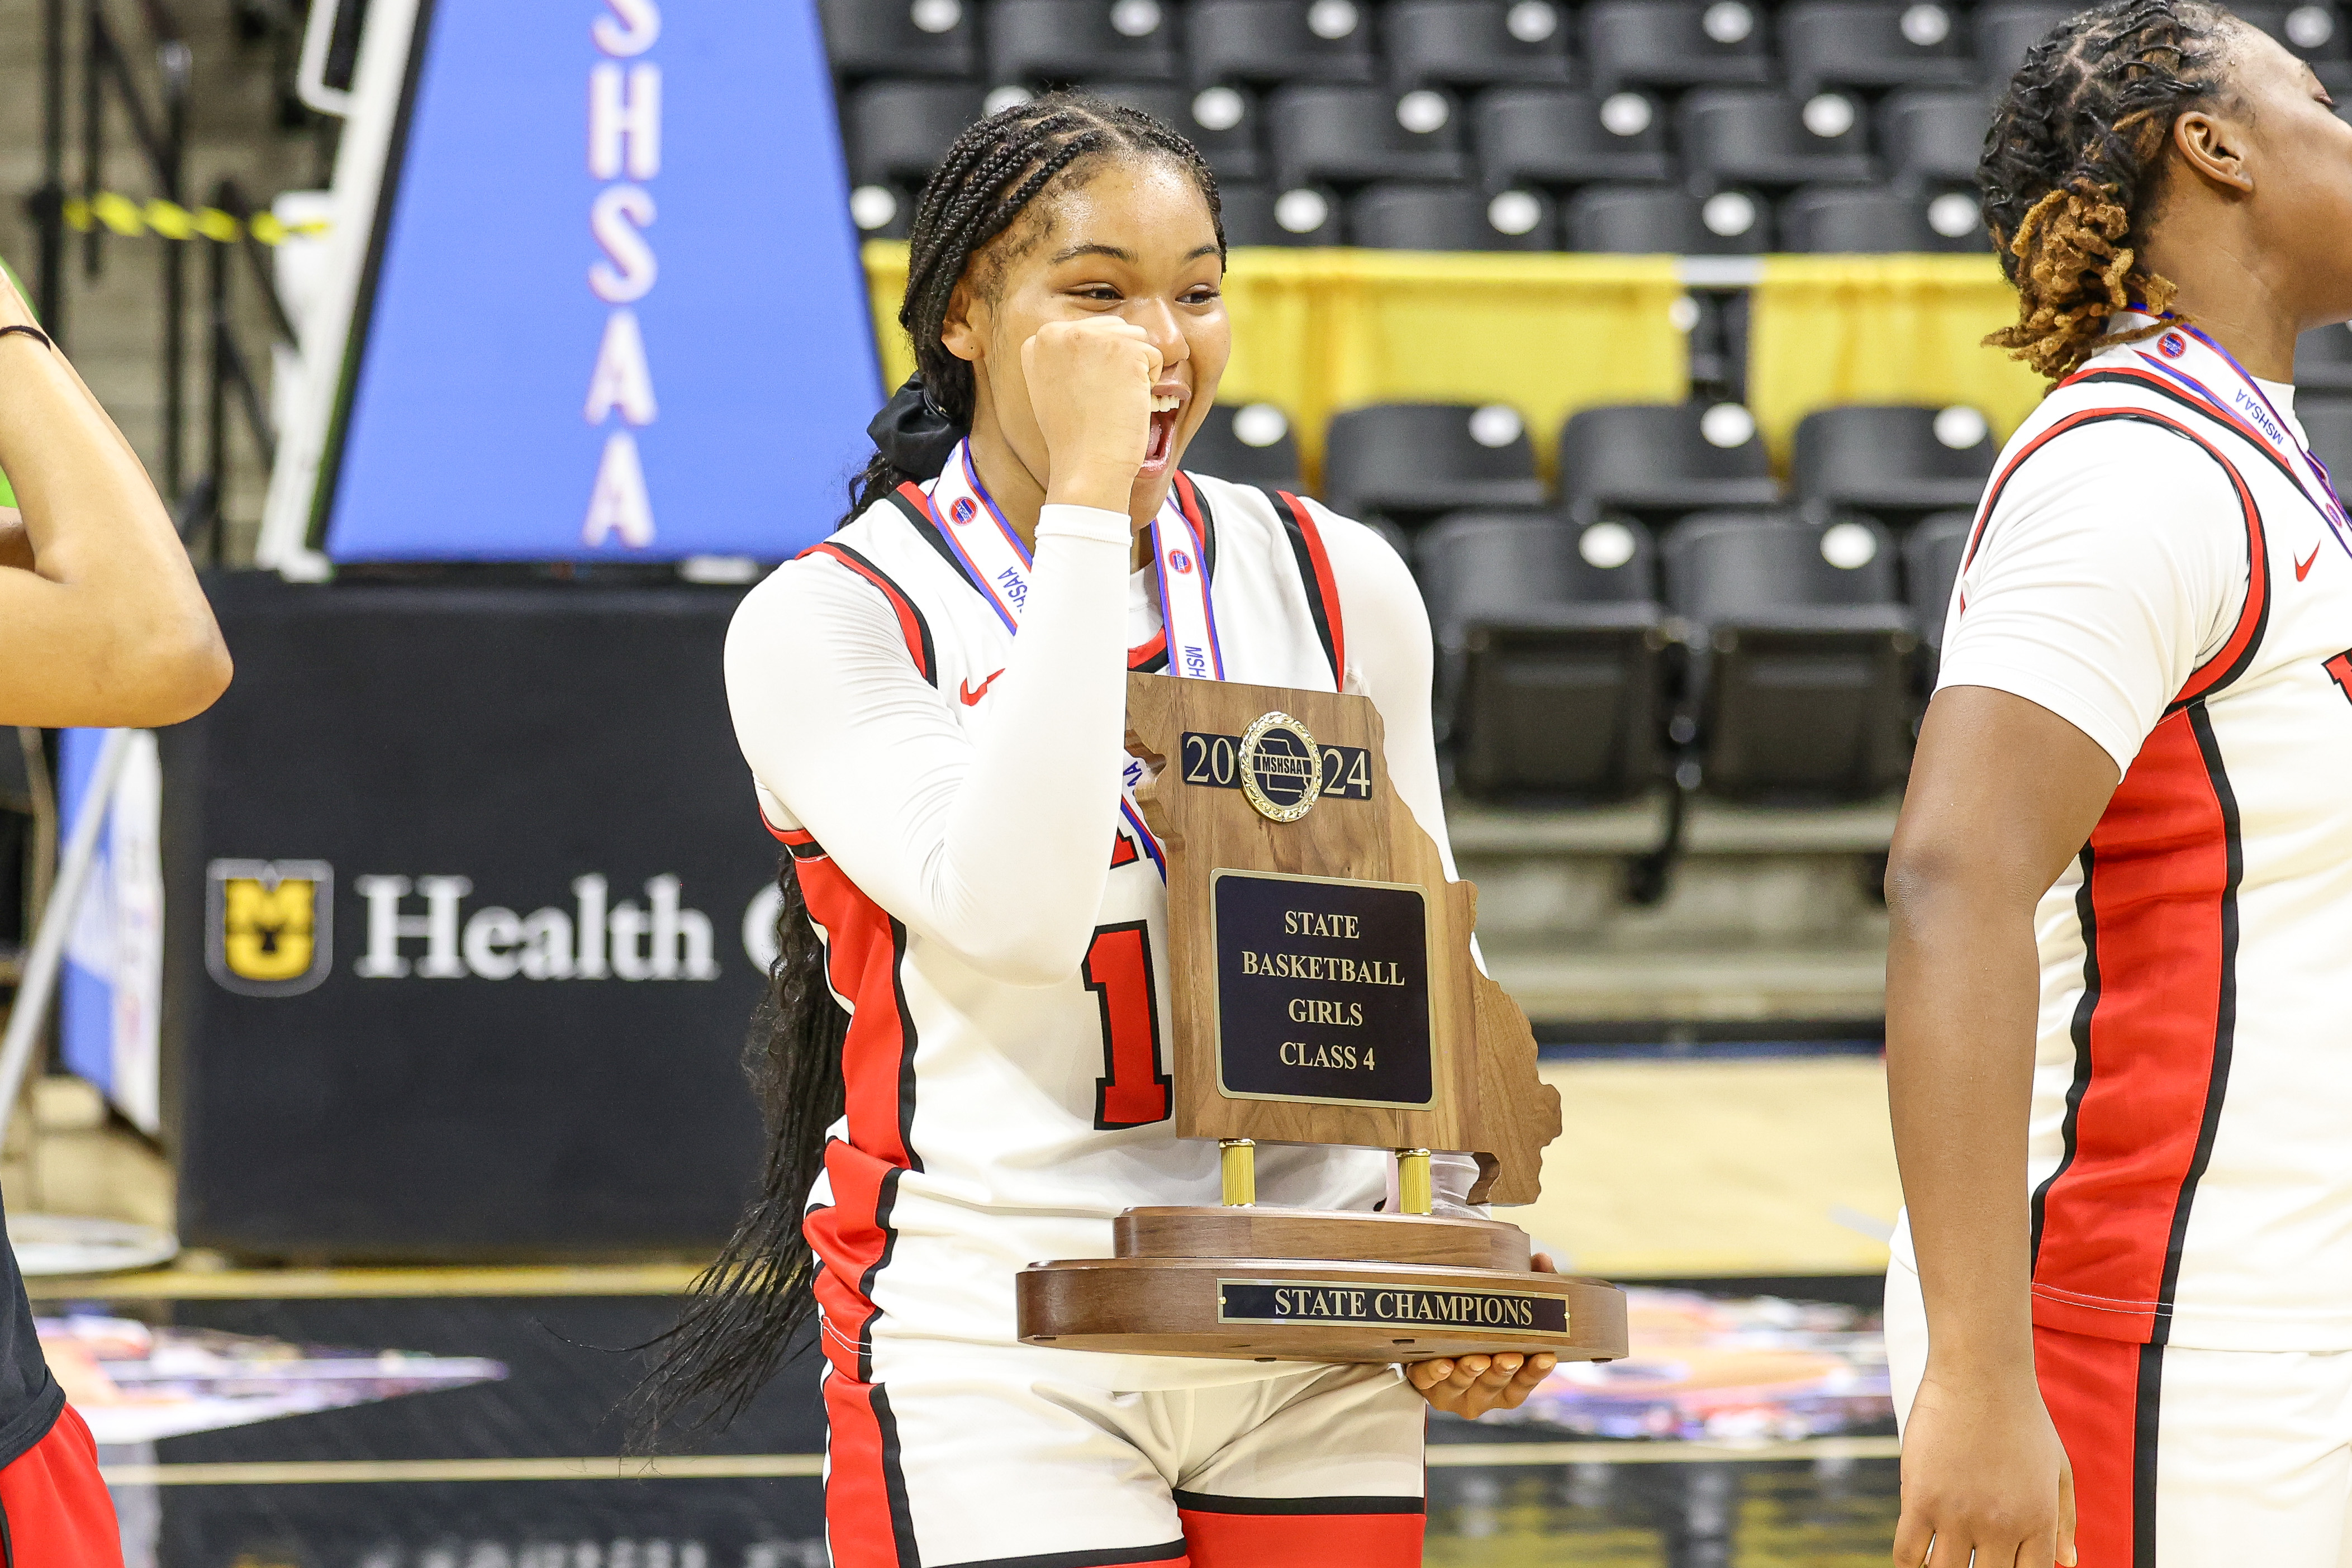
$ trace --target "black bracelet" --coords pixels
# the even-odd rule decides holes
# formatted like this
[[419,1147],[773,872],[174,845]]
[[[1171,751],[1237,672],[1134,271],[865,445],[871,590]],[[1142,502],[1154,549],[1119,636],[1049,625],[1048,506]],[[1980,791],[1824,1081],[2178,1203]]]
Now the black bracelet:
[[55,345],[49,337],[37,327],[21,324],[0,326],[0,338],[11,334],[23,334],[38,342],[45,347],[55,353]]

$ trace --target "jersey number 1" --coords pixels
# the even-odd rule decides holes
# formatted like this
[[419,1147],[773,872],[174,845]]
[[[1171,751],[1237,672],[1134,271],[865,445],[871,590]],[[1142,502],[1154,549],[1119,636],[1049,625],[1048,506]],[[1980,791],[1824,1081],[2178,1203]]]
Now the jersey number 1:
[[1103,1021],[1105,1076],[1098,1079],[1094,1124],[1099,1130],[1125,1129],[1164,1121],[1171,1115],[1171,1079],[1161,1062],[1155,987],[1147,923],[1139,921],[1097,928],[1081,970],[1085,983],[1097,997]]

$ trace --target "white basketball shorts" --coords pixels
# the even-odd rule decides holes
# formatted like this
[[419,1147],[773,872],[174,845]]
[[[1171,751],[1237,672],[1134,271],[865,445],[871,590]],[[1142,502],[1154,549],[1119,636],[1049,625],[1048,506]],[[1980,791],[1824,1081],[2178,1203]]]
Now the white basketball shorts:
[[1196,1568],[1418,1568],[1423,1557],[1424,1403],[1394,1366],[1303,1366],[1252,1381],[1199,1388],[1117,1393],[1039,1376],[1046,1363],[1024,1348],[876,1337],[867,1384],[828,1365],[824,1383],[829,1423],[826,1481],[827,1535],[835,1568],[1084,1568],[1121,1563]]

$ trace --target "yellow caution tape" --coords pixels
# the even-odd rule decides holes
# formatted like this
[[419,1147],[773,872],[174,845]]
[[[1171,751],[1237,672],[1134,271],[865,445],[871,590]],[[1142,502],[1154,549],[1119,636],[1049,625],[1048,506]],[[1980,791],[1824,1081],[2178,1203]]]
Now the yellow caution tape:
[[290,237],[322,234],[329,226],[323,222],[287,225],[267,210],[257,214],[242,224],[233,214],[212,206],[190,208],[155,197],[142,202],[116,192],[102,192],[90,198],[68,197],[62,209],[67,225],[84,234],[100,226],[124,237],[154,236],[181,242],[196,237],[228,245],[248,237],[267,246],[278,246]]

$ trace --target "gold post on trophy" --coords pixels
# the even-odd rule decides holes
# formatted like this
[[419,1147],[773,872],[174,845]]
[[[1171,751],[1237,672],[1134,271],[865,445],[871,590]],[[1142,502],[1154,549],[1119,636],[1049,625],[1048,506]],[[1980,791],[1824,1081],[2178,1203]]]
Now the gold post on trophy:
[[1244,1138],[1220,1140],[1223,1205],[1231,1207],[1254,1206],[1256,1201],[1255,1175],[1255,1141]]
[[1398,1187],[1401,1212],[1407,1215],[1426,1215],[1433,1213],[1433,1194],[1431,1151],[1423,1147],[1397,1150]]

